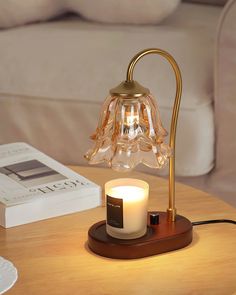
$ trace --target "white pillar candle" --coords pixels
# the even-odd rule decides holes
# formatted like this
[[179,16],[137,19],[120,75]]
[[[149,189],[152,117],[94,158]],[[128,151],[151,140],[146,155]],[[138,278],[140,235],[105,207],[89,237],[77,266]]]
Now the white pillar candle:
[[145,182],[137,179],[127,178],[122,178],[109,181],[105,184],[106,204],[107,209],[106,228],[107,233],[111,236],[116,238],[123,239],[133,239],[138,238],[146,234],[147,226],[147,206],[149,190],[149,185]]

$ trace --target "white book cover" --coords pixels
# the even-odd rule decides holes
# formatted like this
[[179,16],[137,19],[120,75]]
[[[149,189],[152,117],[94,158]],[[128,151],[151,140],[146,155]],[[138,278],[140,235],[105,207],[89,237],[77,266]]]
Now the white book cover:
[[13,143],[0,146],[0,225],[6,228],[48,218],[80,211],[96,207],[101,205],[101,188],[94,183],[63,165],[31,146],[25,143]]

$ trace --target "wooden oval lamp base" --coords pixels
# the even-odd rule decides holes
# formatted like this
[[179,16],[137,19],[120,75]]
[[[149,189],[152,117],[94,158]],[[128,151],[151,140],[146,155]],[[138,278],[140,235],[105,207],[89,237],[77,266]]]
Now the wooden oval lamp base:
[[89,229],[88,236],[88,247],[95,253],[105,257],[120,259],[131,259],[140,258],[163,253],[179,249],[184,247],[190,244],[192,240],[192,223],[185,217],[178,215],[177,214],[175,222],[168,222],[166,212],[159,212],[159,225],[148,225],[146,235],[140,238],[127,240],[117,239],[110,236],[106,233],[106,221],[101,221],[95,224]]

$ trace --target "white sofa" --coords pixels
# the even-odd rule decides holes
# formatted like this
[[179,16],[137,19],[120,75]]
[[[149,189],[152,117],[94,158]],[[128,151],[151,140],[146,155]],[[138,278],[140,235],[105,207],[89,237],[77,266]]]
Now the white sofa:
[[214,169],[206,175],[194,178],[187,179],[187,182],[204,190],[215,194],[221,197],[226,201],[236,206],[236,198],[235,194],[236,188],[236,135],[235,131],[236,121],[236,51],[236,20],[236,0],[230,0],[225,6],[221,14],[217,27],[217,34],[215,39],[214,62],[214,111],[215,133],[215,162]]
[[[177,138],[177,157],[176,170],[180,180],[219,194],[234,203],[233,198],[226,193],[223,184],[215,191],[214,175],[220,175],[221,167],[214,169],[217,158],[222,156],[222,152],[215,151],[221,141],[218,132],[225,133],[214,125],[217,109],[221,108],[221,100],[214,95],[214,89],[225,87],[228,81],[221,87],[221,77],[217,76],[219,81],[214,85],[214,61],[220,65],[215,74],[220,73],[221,63],[221,50],[225,45],[220,43],[229,30],[219,37],[217,54],[215,56],[216,28],[219,24],[220,15],[224,14],[227,20],[229,12],[224,13],[221,7],[181,3],[177,11],[160,25],[152,26],[109,25],[87,22],[76,17],[69,17],[50,22],[34,24],[18,28],[0,31],[0,139],[0,143],[23,141],[30,143],[63,163],[86,165],[83,155],[91,144],[88,137],[95,130],[101,105],[108,93],[109,89],[125,79],[126,68],[131,57],[139,50],[150,47],[160,47],[170,52],[178,62],[182,71],[184,84]],[[168,130],[175,91],[174,77],[170,67],[161,58],[149,57],[137,66],[135,77],[140,83],[149,88],[158,99],[164,125]],[[227,5],[230,11],[236,10],[234,1]],[[145,170],[155,174],[156,170]],[[221,21],[223,28],[225,22]]]

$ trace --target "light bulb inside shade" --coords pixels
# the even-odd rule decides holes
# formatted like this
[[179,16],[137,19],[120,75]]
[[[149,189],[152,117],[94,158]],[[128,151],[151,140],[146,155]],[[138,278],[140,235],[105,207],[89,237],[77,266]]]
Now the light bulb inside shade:
[[171,150],[169,146],[164,143],[164,139],[167,135],[166,131],[163,127],[160,118],[159,111],[154,99],[150,94],[133,99],[128,99],[121,97],[111,96],[107,98],[103,106],[98,126],[95,134],[91,137],[95,142],[93,149],[89,150],[86,155],[90,164],[97,164],[105,162],[113,169],[119,171],[129,171],[136,167],[140,163],[152,168],[161,168],[168,163],[168,159],[171,155]]
[[122,114],[122,118],[120,119],[124,120],[124,124],[125,124],[130,127],[136,124],[139,124],[139,104],[137,103],[131,103],[127,102],[127,103],[122,105],[121,108]]

